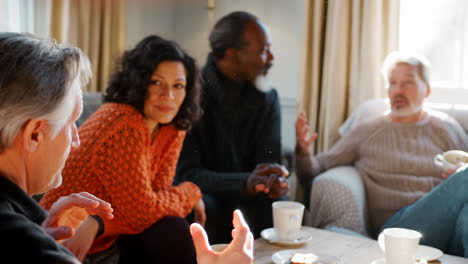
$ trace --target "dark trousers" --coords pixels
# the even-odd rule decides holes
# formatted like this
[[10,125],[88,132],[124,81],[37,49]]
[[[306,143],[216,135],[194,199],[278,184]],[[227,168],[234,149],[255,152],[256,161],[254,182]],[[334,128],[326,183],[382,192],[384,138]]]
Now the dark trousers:
[[238,202],[228,200],[218,199],[208,194],[204,194],[203,197],[207,219],[205,228],[209,238],[210,244],[229,243],[232,239],[231,232],[233,228],[232,222],[233,216],[233,211],[236,209],[240,209],[243,214],[250,229],[255,238],[259,237],[262,230],[273,226],[272,217],[272,209],[271,204],[275,201],[265,196],[267,195],[260,194],[246,201]]
[[117,246],[120,252],[119,264],[136,263],[189,263],[196,263],[196,254],[192,239],[189,230],[189,224],[185,219],[173,216],[167,216],[157,222],[140,234],[132,235],[123,235],[118,238],[117,242]]

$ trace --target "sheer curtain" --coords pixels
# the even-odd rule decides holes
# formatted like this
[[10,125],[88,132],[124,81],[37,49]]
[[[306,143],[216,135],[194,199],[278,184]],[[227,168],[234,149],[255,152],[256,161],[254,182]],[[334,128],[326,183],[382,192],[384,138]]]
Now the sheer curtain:
[[351,111],[358,105],[368,99],[384,97],[385,93],[382,79],[380,73],[380,66],[387,53],[397,48],[398,43],[399,11],[399,0],[308,0],[307,31],[304,74],[304,84],[299,93],[299,111],[305,111],[310,121],[311,129],[319,133],[319,137],[315,145],[315,150],[319,152],[327,150],[338,139],[338,129]]
[[101,92],[105,90],[109,76],[113,69],[117,57],[121,56],[124,50],[125,42],[125,0],[51,0],[51,15],[50,36],[61,42],[68,42],[81,48],[90,58],[93,68],[93,79],[87,91],[94,91]]
[[35,33],[34,22],[34,0],[0,0],[0,31],[26,32]]
[[51,37],[62,43],[67,42],[79,47],[89,56],[93,69],[93,79],[87,90],[100,92],[105,90],[109,76],[114,66],[115,59],[123,53],[125,42],[125,0],[0,0],[0,31],[30,32],[43,37]]

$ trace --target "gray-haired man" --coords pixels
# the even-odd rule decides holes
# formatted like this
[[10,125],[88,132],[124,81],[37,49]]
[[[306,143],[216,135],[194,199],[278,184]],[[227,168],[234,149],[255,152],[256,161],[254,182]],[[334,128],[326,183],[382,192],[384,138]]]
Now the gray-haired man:
[[[89,60],[79,49],[57,44],[24,34],[14,33],[0,33],[0,253],[3,260],[8,259],[15,263],[79,263],[78,259],[66,248],[54,240],[66,240],[62,243],[72,246],[68,241],[73,238],[74,231],[67,226],[67,221],[81,222],[97,233],[98,222],[87,216],[96,214],[101,217],[112,218],[112,208],[109,204],[88,193],[73,194],[62,198],[54,204],[48,214],[29,196],[44,192],[61,184],[61,172],[71,148],[79,147],[79,140],[75,123],[82,110],[81,88],[87,83],[91,76]],[[70,211],[80,211],[82,214],[69,214]],[[74,215],[78,218],[70,218],[63,215]],[[95,237],[89,237],[91,242]]]
[[[451,254],[468,256],[468,208],[464,209],[468,200],[466,170],[453,175],[446,179],[448,173],[443,173],[433,162],[433,158],[436,154],[455,149],[468,150],[468,137],[462,127],[451,116],[423,107],[423,102],[430,92],[428,65],[423,58],[410,54],[395,52],[390,54],[384,62],[383,73],[387,83],[391,108],[391,112],[385,115],[364,123],[343,136],[330,150],[313,156],[310,151],[310,147],[318,135],[310,133],[305,115],[301,114],[296,121],[296,153],[299,177],[309,179],[326,170],[337,166],[354,164],[362,177],[365,185],[367,210],[373,234],[386,227],[405,227],[421,231],[424,235],[421,242],[441,249]],[[463,223],[457,231],[452,228],[459,223]]]

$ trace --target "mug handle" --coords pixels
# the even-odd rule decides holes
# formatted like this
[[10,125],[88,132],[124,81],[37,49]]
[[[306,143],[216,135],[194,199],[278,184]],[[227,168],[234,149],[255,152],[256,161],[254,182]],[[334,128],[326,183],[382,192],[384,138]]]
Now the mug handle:
[[444,163],[443,162],[444,158],[441,154],[437,154],[434,158],[434,162],[437,166],[444,167]]
[[378,243],[381,250],[385,253],[385,241],[383,232],[381,232],[378,237]]

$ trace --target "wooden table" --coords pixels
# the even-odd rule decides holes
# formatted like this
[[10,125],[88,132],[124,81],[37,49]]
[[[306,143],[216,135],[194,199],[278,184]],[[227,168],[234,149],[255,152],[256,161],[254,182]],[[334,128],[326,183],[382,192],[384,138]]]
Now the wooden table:
[[[254,251],[254,264],[268,264],[273,263],[271,259],[272,254],[278,251],[292,249],[310,249],[310,253],[326,255],[336,257],[346,264],[370,264],[373,260],[384,257],[384,256],[375,240],[336,233],[314,228],[308,227],[312,234],[312,239],[301,246],[297,247],[288,247],[271,244],[262,238],[255,240]],[[433,263],[454,264],[468,264],[468,259],[444,254],[438,261],[428,263]]]

